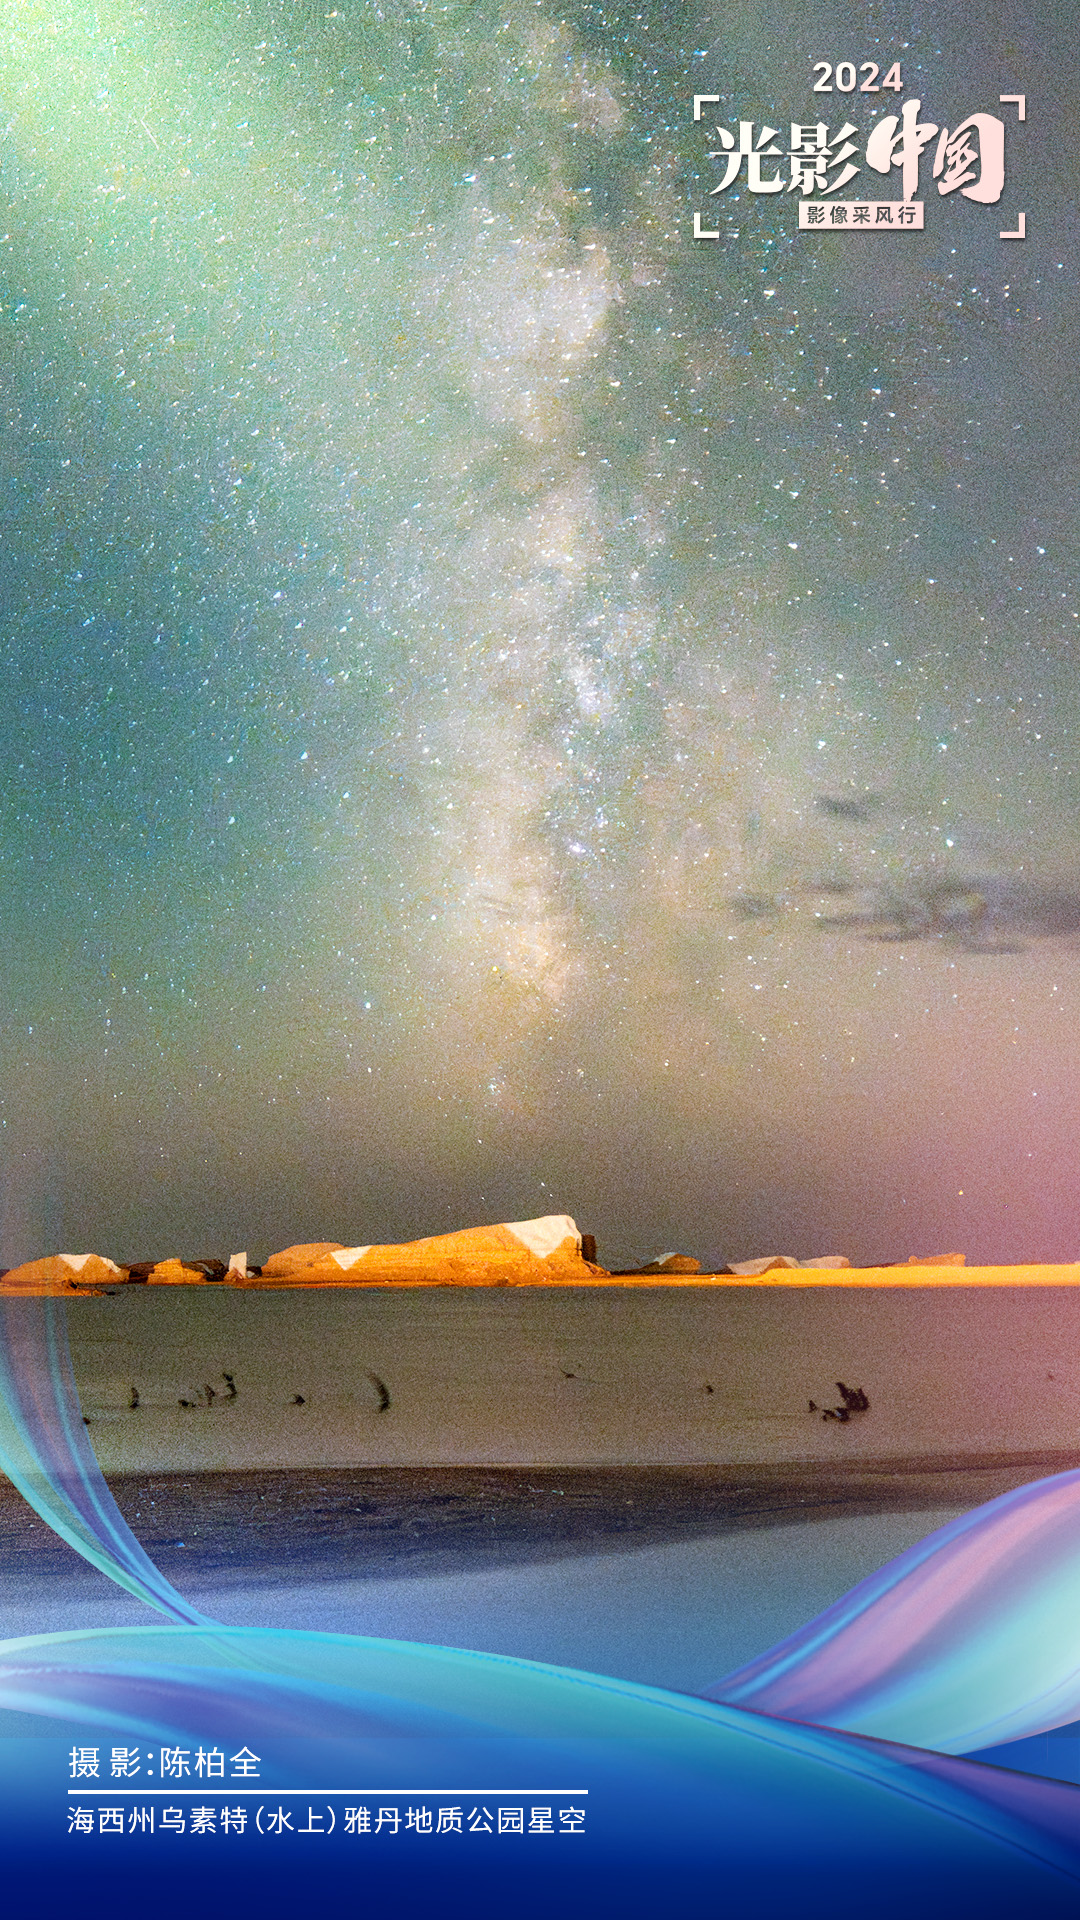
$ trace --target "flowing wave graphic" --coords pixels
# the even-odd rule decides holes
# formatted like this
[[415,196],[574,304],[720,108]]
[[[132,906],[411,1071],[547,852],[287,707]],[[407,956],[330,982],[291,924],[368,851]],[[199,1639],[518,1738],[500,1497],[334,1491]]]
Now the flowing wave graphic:
[[[1080,1890],[1080,1836],[1075,1789],[942,1756],[780,1720],[602,1677],[462,1651],[340,1636],[267,1630],[215,1630],[165,1626],[34,1637],[0,1646],[0,1704],[9,1714],[51,1717],[89,1730],[166,1743],[242,1738],[264,1755],[275,1740],[337,1749],[358,1776],[421,1796],[434,1782],[451,1781],[465,1803],[491,1801],[493,1777],[513,1784],[527,1774],[587,1786],[591,1844],[560,1866],[572,1885],[585,1863],[602,1866],[609,1892],[630,1890],[627,1912],[643,1911],[636,1874],[656,1870],[701,1882],[720,1871],[727,1896],[754,1894],[754,1912],[779,1914],[796,1895],[801,1915],[836,1912],[835,1886],[848,1875],[884,1876],[873,1910],[891,1915],[912,1897],[946,1900],[954,1913],[1038,1910],[1041,1915],[1074,1913]],[[407,1856],[381,1862],[369,1852],[364,1871],[387,1871],[398,1894]]]
[[195,1739],[314,1743],[350,1754],[366,1776],[416,1790],[453,1775],[514,1777],[539,1765],[548,1778],[588,1779],[598,1836],[581,1860],[603,1861],[605,1847],[628,1873],[636,1862],[724,1872],[729,1888],[750,1887],[771,1901],[799,1889],[803,1913],[826,1912],[833,1892],[807,1894],[807,1875],[863,1869],[896,1877],[891,1894],[982,1888],[1014,1907],[1037,1897],[1041,1914],[1074,1912],[1080,1886],[1080,1791],[918,1748],[967,1745],[1063,1723],[1080,1702],[1070,1607],[1080,1552],[1080,1472],[1022,1488],[930,1536],[775,1650],[717,1687],[724,1703],[495,1655],[354,1636],[220,1626],[198,1614],[159,1575],[119,1516],[85,1435],[67,1345],[62,1302],[5,1302],[2,1319],[0,1461],[39,1513],[92,1564],[169,1617],[169,1624],[31,1636],[0,1643],[0,1710],[6,1730],[78,1727],[163,1744]]
[[786,1640],[707,1690],[708,1697],[769,1714],[960,1754],[1064,1726],[1080,1717],[1080,1470],[1026,1484],[950,1522],[887,1564]]
[[46,1298],[0,1299],[0,1467],[44,1520],[82,1556],[120,1586],[174,1620],[198,1624],[205,1618],[168,1583],[133,1535],[109,1491],[86,1432],[73,1371],[64,1301]]
[[1075,1905],[1080,1879],[1077,1790],[937,1755],[784,1721],[603,1677],[457,1650],[312,1633],[161,1626],[40,1636],[0,1646],[0,1707],[156,1742],[225,1738],[334,1742],[356,1755],[367,1776],[415,1786],[453,1771],[521,1770],[525,1751],[547,1771],[589,1780],[589,1794],[608,1810],[650,1806],[650,1821],[609,1820],[608,1838],[623,1861],[673,1850],[719,1864],[735,1876],[778,1875],[895,1862],[909,1884],[927,1875],[939,1886],[999,1880],[1014,1892],[1038,1890],[1044,1912],[1056,1912],[1055,1890]]

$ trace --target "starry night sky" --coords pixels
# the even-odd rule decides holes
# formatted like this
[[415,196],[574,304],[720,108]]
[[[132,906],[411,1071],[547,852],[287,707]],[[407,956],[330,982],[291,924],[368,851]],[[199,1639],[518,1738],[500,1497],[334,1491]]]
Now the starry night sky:
[[[1077,576],[1076,39],[1064,4],[737,6],[486,4],[9,0],[0,7],[1,758],[0,1261],[88,1246],[122,1259],[270,1248],[313,1237],[365,1243],[568,1209],[616,1265],[678,1247],[711,1262],[773,1251],[874,1260],[961,1248],[972,1262],[1080,1256],[1080,587]],[[923,234],[800,234],[796,194],[716,196],[718,125],[852,120],[860,142],[897,97],[812,93],[814,60],[901,62],[905,91],[941,126],[983,109],[1007,120],[1006,191],[997,207],[938,193],[923,155]],[[846,194],[900,197],[867,169]],[[695,126],[693,94],[723,96]],[[694,244],[693,212],[723,237]],[[1027,240],[999,241],[1026,211]]]

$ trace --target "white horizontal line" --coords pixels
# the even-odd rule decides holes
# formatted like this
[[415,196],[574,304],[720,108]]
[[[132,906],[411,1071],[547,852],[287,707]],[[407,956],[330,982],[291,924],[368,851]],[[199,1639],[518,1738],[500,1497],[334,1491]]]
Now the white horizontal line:
[[487,1789],[471,1786],[457,1789],[364,1787],[348,1788],[281,1788],[272,1786],[238,1787],[229,1781],[219,1781],[192,1788],[86,1789],[74,1787],[67,1789],[69,1797],[145,1798],[157,1795],[173,1798],[189,1795],[203,1798],[224,1794],[234,1797],[257,1793],[271,1798],[292,1795],[319,1797],[347,1795],[371,1797],[375,1795],[425,1797],[490,1797],[585,1796],[589,1789]]

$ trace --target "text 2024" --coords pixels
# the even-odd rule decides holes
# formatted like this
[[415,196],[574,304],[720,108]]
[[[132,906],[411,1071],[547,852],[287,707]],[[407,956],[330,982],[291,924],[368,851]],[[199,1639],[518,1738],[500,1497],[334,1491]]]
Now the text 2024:
[[[817,93],[831,93],[835,90],[842,93],[851,93],[857,90],[861,93],[872,94],[887,90],[899,93],[904,89],[899,62],[894,62],[879,82],[880,64],[870,61],[862,62],[857,68],[855,62],[845,61],[834,63],[821,60],[813,63],[813,71],[820,76],[814,82],[813,91]],[[860,82],[857,77],[864,76]]]

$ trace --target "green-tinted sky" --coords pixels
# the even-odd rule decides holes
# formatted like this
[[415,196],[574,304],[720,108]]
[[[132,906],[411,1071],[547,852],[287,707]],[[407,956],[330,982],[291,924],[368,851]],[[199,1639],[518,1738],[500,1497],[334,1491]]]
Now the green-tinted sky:
[[[334,1236],[351,1244],[570,1209],[614,1262],[682,1246],[708,1259],[844,1251],[863,1261],[960,1246],[974,1259],[1080,1255],[1080,594],[1076,574],[1076,63],[1070,22],[1053,5],[738,7],[488,5],[7,3],[0,10],[5,85],[0,153],[0,526],[3,1260],[70,1246],[131,1258]],[[800,233],[797,193],[716,195],[722,127],[853,122],[861,175],[840,196],[900,197],[864,160],[874,120],[914,97],[939,128],[981,111],[1006,121],[1006,189],[996,206],[940,192],[922,155],[923,233]],[[900,64],[904,94],[812,93],[814,61]],[[722,96],[694,124],[694,93]]]

